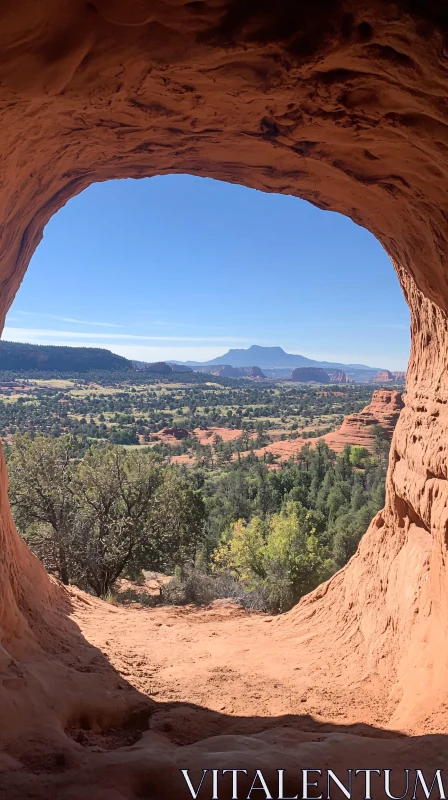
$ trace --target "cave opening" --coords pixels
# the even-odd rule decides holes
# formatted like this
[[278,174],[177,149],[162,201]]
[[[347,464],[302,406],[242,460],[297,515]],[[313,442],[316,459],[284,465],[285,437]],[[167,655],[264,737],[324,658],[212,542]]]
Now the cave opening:
[[[69,742],[63,731],[76,715],[98,731],[121,721],[140,701],[103,655],[83,640],[71,617],[74,606],[99,626],[96,607],[55,587],[17,536],[8,505],[4,462],[1,466],[0,582],[2,763],[9,798],[47,796],[50,790],[66,799],[81,788],[84,797],[164,797],[175,787],[180,797],[185,788],[173,776],[180,766],[225,768],[229,750],[244,767],[256,764],[261,749],[272,770],[280,757],[285,768],[313,752],[346,766],[353,756],[387,761],[403,769],[421,759],[429,767],[442,764],[446,731],[447,611],[446,541],[447,511],[447,317],[448,305],[446,187],[448,177],[446,43],[447,19],[439,3],[324,2],[312,7],[256,4],[164,3],[149,9],[146,2],[70,4],[62,13],[53,0],[36,6],[25,1],[18,7],[10,3],[2,33],[8,58],[0,64],[3,107],[2,149],[1,315],[5,318],[47,221],[68,199],[96,181],[180,171],[298,196],[345,214],[373,233],[392,259],[411,310],[411,345],[406,404],[393,438],[385,510],[372,525],[352,562],[278,623],[266,623],[256,662],[247,665],[248,686],[275,646],[280,655],[297,650],[297,673],[303,664],[299,649],[305,643],[309,676],[329,690],[309,718],[298,713],[293,733],[282,715],[278,732],[266,731],[265,720],[239,719],[237,729],[224,711],[208,721],[196,710],[172,707],[160,726],[124,753],[90,750]],[[375,723],[348,730],[333,714],[350,706]],[[239,664],[245,665],[251,630],[241,625],[235,643]],[[181,732],[195,727],[194,744]]]
[[[304,585],[310,589],[346,563],[371,520],[384,504],[383,488],[388,449],[377,452],[376,427],[390,439],[402,402],[398,392],[376,394],[369,408],[374,387],[403,381],[407,354],[407,308],[388,256],[371,234],[339,214],[325,212],[298,198],[266,193],[191,176],[174,175],[140,181],[120,181],[95,184],[65,205],[50,221],[6,320],[3,336],[8,342],[36,344],[40,380],[30,361],[31,382],[2,399],[1,429],[9,452],[19,444],[14,433],[75,438],[58,452],[43,441],[32,457],[46,461],[54,480],[66,470],[66,457],[76,461],[94,445],[120,444],[130,451],[148,448],[166,463],[179,468],[205,500],[216,491],[222,499],[206,502],[207,544],[203,543],[206,572],[211,572],[222,538],[238,521],[282,511],[266,464],[283,465],[291,458],[299,460],[301,448],[321,441],[339,454],[345,446],[361,447],[359,470],[368,454],[373,461],[357,484],[352,474],[349,503],[334,496],[334,510],[344,506],[347,516],[331,527],[335,511],[317,499],[322,478],[316,472],[314,495],[308,498],[305,484],[295,492],[310,509],[325,511],[325,522],[315,519],[322,537],[322,560],[333,560],[333,537],[338,530],[337,561]],[[103,596],[114,596],[114,562],[100,570],[100,553],[92,576],[93,554],[87,552],[87,531],[80,532],[81,500],[52,507],[53,487],[45,487],[52,513],[41,507],[43,488],[24,439],[20,441],[20,454],[10,462],[10,497],[19,531],[54,576]],[[209,374],[231,378],[258,371],[261,380],[281,381],[266,391],[255,382],[236,413],[228,396],[223,411],[217,393],[190,390],[183,396],[172,386],[155,401],[141,384],[151,361],[170,371],[180,356],[180,369],[192,371],[186,358],[199,359],[197,378],[208,369],[199,362],[212,358]],[[98,348],[125,358],[120,369],[137,367],[133,374],[108,383],[101,371],[100,352],[90,350],[98,359],[98,376],[69,367],[69,351],[61,353],[59,368],[51,361],[51,345]],[[275,582],[272,601],[255,595],[244,600],[263,611],[285,611],[300,598],[298,587],[281,598]],[[262,459],[260,496],[251,497],[257,470],[233,474],[234,458]],[[293,391],[305,380],[322,380],[322,387],[304,401]],[[271,395],[279,391],[294,396],[281,412]],[[148,554],[141,564],[147,574],[163,561]],[[33,356],[25,348],[10,353],[11,360]],[[211,480],[219,463],[226,477],[219,483]],[[334,394],[325,390],[325,381],[342,385]],[[76,374],[45,374],[45,362],[50,357],[49,369]],[[334,473],[329,454],[325,455],[329,477]],[[90,579],[81,573],[81,550]],[[219,591],[239,592],[232,582]],[[70,495],[70,482],[61,475],[62,484]],[[169,557],[165,569],[180,567]],[[123,561],[118,579],[127,578]],[[22,478],[29,483],[24,499]],[[70,351],[80,360],[83,351]],[[129,574],[139,574],[135,563]]]

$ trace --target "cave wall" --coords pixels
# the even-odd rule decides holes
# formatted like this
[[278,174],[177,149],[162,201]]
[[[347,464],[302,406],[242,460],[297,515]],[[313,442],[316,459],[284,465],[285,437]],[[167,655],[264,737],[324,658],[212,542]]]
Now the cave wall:
[[[385,510],[373,523],[354,560],[325,587],[302,602],[281,624],[306,627],[310,606],[322,625],[352,624],[360,632],[363,657],[372,670],[386,664],[396,677],[394,695],[401,708],[415,702],[415,688],[422,679],[445,694],[447,635],[446,565],[448,418],[447,353],[448,272],[446,268],[448,160],[448,12],[444,3],[434,1],[318,0],[314,2],[254,0],[127,0],[68,0],[62,7],[58,0],[6,0],[0,32],[0,221],[0,316],[3,321],[49,218],[71,197],[94,181],[180,172],[208,176],[268,191],[297,195],[321,207],[346,214],[375,234],[392,258],[411,310],[412,342],[406,402],[393,439]],[[50,646],[51,632],[57,638],[57,588],[49,582],[40,566],[19,541],[10,519],[3,475],[0,514],[0,618],[4,645],[16,656]],[[398,638],[406,637],[410,657],[392,643]]]

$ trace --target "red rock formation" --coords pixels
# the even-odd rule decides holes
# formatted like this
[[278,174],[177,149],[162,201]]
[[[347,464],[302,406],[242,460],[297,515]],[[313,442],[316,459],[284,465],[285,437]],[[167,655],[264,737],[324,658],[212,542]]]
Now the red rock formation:
[[403,385],[406,381],[406,372],[398,371],[394,371],[393,373],[392,371],[393,378],[395,383],[403,383]]
[[401,393],[395,390],[377,389],[373,394],[371,402],[362,411],[345,417],[341,426],[337,430],[312,439],[298,438],[299,439],[275,442],[255,451],[256,455],[261,458],[268,452],[278,456],[280,461],[284,462],[299,453],[304,445],[308,444],[313,447],[321,440],[325,441],[332,450],[339,454],[347,445],[354,446],[361,446],[373,452],[375,443],[375,430],[377,426],[381,426],[386,438],[391,439],[401,411],[404,406]]
[[[223,442],[227,442],[234,441],[242,436],[244,432],[242,429],[233,429],[221,427],[209,427],[211,428],[204,429],[198,428],[194,429],[193,433],[201,445],[211,445],[215,444],[216,438],[220,437]],[[251,438],[257,435],[253,432],[251,432],[247,435]]]
[[396,425],[401,411],[404,405],[400,392],[386,389],[379,389],[374,391],[371,402],[359,413],[346,416],[340,428],[336,431],[326,434],[322,437],[331,449],[338,453],[342,451],[346,445],[353,445],[362,446],[373,452],[375,442],[375,430],[377,426],[381,427],[386,437],[391,440]]
[[168,427],[163,429],[156,434],[151,435],[151,441],[161,441],[165,443],[171,444],[175,444],[179,441],[183,439],[187,438],[192,435],[188,429],[173,427]]
[[371,402],[366,408],[377,419],[379,424],[390,440],[395,429],[401,411],[404,407],[404,402],[401,392],[396,390],[378,389],[374,391]]
[[336,372],[330,372],[329,375],[331,384],[332,383],[338,383],[345,384],[351,381],[343,371],[338,371]]
[[[391,256],[410,307],[412,343],[405,404],[392,443],[385,510],[376,517],[350,565],[279,621],[284,647],[306,650],[313,680],[326,687],[335,709],[340,699],[331,686],[346,687],[362,721],[366,694],[382,696],[387,713],[376,724],[423,732],[446,729],[448,654],[448,588],[446,531],[448,527],[448,300],[447,241],[448,125],[447,20],[445,4],[432,1],[336,0],[324,3],[151,2],[147,0],[76,2],[6,0],[2,10],[0,76],[2,114],[0,134],[2,235],[0,244],[1,320],[5,316],[49,218],[70,198],[96,180],[187,172],[302,197],[325,209],[338,210],[370,230]],[[17,536],[8,509],[3,465],[0,519],[1,738],[8,751],[2,763],[12,771],[6,782],[8,800],[43,797],[124,798],[182,796],[175,784],[178,766],[229,763],[259,764],[261,746],[266,769],[306,762],[310,751],[296,743],[293,760],[285,737],[205,743],[183,752],[155,741],[122,753],[94,753],[65,737],[63,727],[77,717],[97,729],[123,718],[136,699],[104,658],[85,643],[68,615],[85,602],[53,584]],[[312,744],[314,755],[335,767],[382,761],[377,740],[343,741],[332,738]],[[446,765],[443,743],[426,740],[387,743],[387,765]],[[275,673],[277,646],[268,651]]]
[[379,371],[375,377],[374,380],[375,383],[387,383],[393,381],[393,375],[390,371],[386,370],[382,371]]

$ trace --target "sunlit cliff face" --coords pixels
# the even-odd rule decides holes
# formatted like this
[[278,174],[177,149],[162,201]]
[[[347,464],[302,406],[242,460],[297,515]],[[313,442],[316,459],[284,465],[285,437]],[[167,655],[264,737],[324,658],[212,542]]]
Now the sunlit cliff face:
[[[376,235],[392,258],[411,310],[412,344],[406,400],[392,443],[385,510],[373,522],[356,556],[326,587],[313,593],[279,623],[295,648],[304,640],[322,672],[327,664],[329,682],[336,662],[347,686],[376,674],[390,699],[390,725],[421,731],[445,729],[448,612],[446,563],[448,431],[447,342],[448,11],[442,2],[297,2],[170,2],[99,0],[95,2],[8,0],[0,30],[1,162],[1,310],[4,318],[48,219],[61,205],[93,181],[179,172],[209,176],[265,190],[293,194],[346,214]],[[67,616],[74,601],[50,581],[18,537],[9,513],[3,467],[0,536],[0,613],[2,670],[15,670],[16,684],[4,680],[0,693],[1,737],[18,756],[31,735],[61,745],[63,725],[81,710],[100,725],[124,715],[136,700],[117,691],[113,673],[72,671],[73,658],[87,646]],[[105,770],[96,766],[86,785],[105,785]],[[153,796],[164,797],[164,784],[153,777]],[[130,778],[119,796],[134,796]]]

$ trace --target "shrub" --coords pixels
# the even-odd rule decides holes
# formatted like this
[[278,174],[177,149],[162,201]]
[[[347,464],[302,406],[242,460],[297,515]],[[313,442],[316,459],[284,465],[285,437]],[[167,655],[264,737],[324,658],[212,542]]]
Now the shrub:
[[214,555],[215,568],[227,570],[240,579],[249,591],[261,590],[270,610],[276,612],[286,611],[305,594],[313,589],[331,573],[331,562],[329,555],[316,534],[313,512],[308,511],[299,503],[288,501],[280,513],[272,515],[265,520],[255,516],[248,525],[241,520],[233,526],[230,538],[225,539]]
[[244,584],[228,571],[211,574],[205,572],[196,566],[181,571],[177,570],[173,579],[162,587],[161,602],[166,604],[177,605],[195,604],[203,606],[208,605],[216,600],[227,600],[248,610],[259,611],[269,611],[269,605],[266,593],[261,589],[248,591]]

